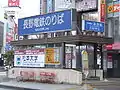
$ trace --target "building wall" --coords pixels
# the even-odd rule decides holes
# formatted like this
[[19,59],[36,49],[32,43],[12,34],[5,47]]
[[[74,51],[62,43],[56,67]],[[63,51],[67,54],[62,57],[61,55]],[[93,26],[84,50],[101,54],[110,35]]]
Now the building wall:
[[[120,13],[118,9],[119,9],[119,6],[116,6],[120,4],[120,1],[116,0],[118,1],[111,1],[107,2],[107,10],[106,14],[107,12],[106,19],[107,17],[106,29],[106,33],[108,37],[114,37],[114,43],[119,42],[120,42],[120,28],[119,24],[120,20],[120,16],[119,15]],[[114,10],[111,10],[111,8],[114,8]]]
[[46,12],[46,10],[47,0],[40,0],[40,14],[45,14]]
[[0,53],[2,53],[3,42],[3,38],[4,28],[4,23],[2,22],[0,22]]

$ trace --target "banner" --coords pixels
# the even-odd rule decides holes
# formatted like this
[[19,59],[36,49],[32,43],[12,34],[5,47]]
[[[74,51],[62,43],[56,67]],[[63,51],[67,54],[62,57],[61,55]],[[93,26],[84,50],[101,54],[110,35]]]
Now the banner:
[[44,49],[38,49],[34,50],[16,50],[14,53],[14,66],[27,67],[44,67],[45,56]]
[[33,34],[42,33],[52,32],[61,31],[68,31],[72,29],[72,10],[66,10],[64,11],[51,13],[47,14],[34,16],[20,19],[18,21],[18,34],[22,36],[23,35]]
[[8,7],[19,7],[20,1],[21,0],[8,0]]
[[106,12],[106,7],[105,0],[101,0],[101,3],[100,8],[101,6],[100,11],[100,20],[101,22],[105,22]]
[[58,48],[46,48],[45,53],[46,51],[45,58],[45,64],[60,64],[60,49]]

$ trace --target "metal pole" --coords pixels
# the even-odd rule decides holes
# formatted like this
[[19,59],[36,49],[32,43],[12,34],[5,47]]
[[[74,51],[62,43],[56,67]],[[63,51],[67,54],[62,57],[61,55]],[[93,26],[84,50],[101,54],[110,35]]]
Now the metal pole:
[[96,76],[96,70],[97,58],[97,44],[94,44],[94,64],[95,74],[95,78]]
[[65,68],[66,67],[65,58],[65,54],[66,56],[65,51],[65,42],[63,42],[62,45],[62,68]]

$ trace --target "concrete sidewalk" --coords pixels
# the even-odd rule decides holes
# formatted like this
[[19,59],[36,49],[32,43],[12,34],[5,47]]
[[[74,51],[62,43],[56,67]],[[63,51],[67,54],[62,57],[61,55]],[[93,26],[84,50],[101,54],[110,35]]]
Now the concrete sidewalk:
[[28,82],[22,82],[12,81],[14,80],[6,82],[1,82],[0,85],[0,87],[3,87],[4,89],[4,87],[16,89],[19,90],[17,89],[22,90],[81,90],[83,89],[79,89],[82,87],[78,85],[74,85],[62,84],[46,84],[42,83]]
[[113,85],[117,85],[115,86],[120,85],[120,78],[108,78],[107,80],[109,81],[103,81],[105,80],[101,81],[93,80],[88,80],[87,83],[88,84],[92,86],[100,86]]

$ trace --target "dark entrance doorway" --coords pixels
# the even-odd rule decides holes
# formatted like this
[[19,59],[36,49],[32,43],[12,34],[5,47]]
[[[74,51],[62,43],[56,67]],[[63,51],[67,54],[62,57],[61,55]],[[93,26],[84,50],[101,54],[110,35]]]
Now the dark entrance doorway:
[[116,77],[120,77],[120,54],[113,54],[113,76]]
[[[107,70],[107,74],[108,78],[120,78],[120,54],[118,53],[111,53],[112,59],[112,68],[108,68]],[[109,60],[108,59],[108,61],[109,61]],[[109,63],[108,62],[108,64],[109,64]]]

